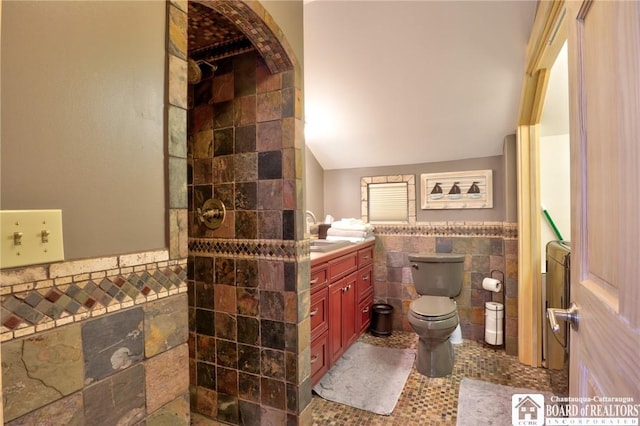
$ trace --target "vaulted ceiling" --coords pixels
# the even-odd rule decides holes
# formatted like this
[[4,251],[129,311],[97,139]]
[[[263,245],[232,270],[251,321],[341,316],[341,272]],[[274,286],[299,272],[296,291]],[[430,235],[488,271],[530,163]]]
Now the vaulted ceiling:
[[324,169],[331,169],[408,164],[501,155],[504,137],[515,132],[523,78],[526,46],[536,11],[535,1],[342,1],[317,0],[304,2],[305,102],[305,141]]
[[[335,169],[410,164],[501,155],[504,137],[515,132],[523,78],[526,47],[538,2],[525,0],[485,1],[313,0],[304,0],[304,81],[306,142],[324,169]],[[207,7],[189,2],[189,33],[198,35],[189,39],[190,57],[197,60],[212,60],[250,50],[252,45],[233,24]]]

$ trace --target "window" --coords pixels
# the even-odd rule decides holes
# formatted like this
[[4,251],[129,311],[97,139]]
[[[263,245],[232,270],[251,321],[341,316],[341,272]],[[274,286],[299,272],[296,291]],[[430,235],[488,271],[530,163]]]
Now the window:
[[369,197],[368,195],[369,222],[408,222],[408,204],[407,206],[408,195],[407,182],[401,182],[399,183],[372,183],[368,185]]
[[392,223],[415,224],[416,215],[415,198],[415,177],[412,175],[394,175],[392,176],[386,176],[364,177],[361,180],[361,198],[362,202],[361,211],[363,221],[374,223]]

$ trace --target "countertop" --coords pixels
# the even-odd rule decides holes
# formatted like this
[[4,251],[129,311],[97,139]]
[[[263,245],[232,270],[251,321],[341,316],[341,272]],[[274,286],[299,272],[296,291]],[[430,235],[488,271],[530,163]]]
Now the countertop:
[[361,242],[355,242],[345,246],[326,252],[310,252],[311,268],[318,264],[323,263],[351,252],[355,250],[358,250],[371,245],[375,242],[375,237],[371,237]]

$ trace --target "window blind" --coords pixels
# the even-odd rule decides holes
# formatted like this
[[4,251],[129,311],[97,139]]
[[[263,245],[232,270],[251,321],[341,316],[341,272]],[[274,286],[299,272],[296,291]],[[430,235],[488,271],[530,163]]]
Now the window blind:
[[408,222],[408,187],[406,182],[401,182],[397,183],[372,183],[368,185],[369,222]]

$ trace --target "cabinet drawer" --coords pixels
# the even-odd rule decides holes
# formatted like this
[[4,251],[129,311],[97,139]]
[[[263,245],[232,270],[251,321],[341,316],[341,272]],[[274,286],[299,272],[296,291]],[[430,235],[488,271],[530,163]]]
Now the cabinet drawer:
[[344,277],[357,270],[358,266],[357,259],[358,261],[358,254],[354,252],[330,261],[328,263],[328,269],[329,281],[332,282],[337,279]]
[[310,288],[312,293],[321,288],[326,287],[328,282],[327,275],[327,267],[325,263],[321,266],[311,270],[310,279]]
[[324,287],[311,296],[310,315],[311,336],[311,340],[313,340],[328,330],[328,288]]
[[328,352],[327,335],[325,334],[320,337],[312,341],[311,348],[311,375],[312,387],[316,384],[328,370]]
[[373,257],[374,255],[373,250],[374,246],[372,245],[368,247],[358,251],[358,267],[361,268],[366,265],[373,263]]
[[357,287],[358,291],[358,300],[362,300],[367,293],[373,290],[373,265],[369,265],[359,270],[358,273]]
[[365,332],[370,325],[371,321],[373,301],[373,293],[371,292],[366,295],[364,300],[359,303],[358,312],[358,329],[360,333]]

